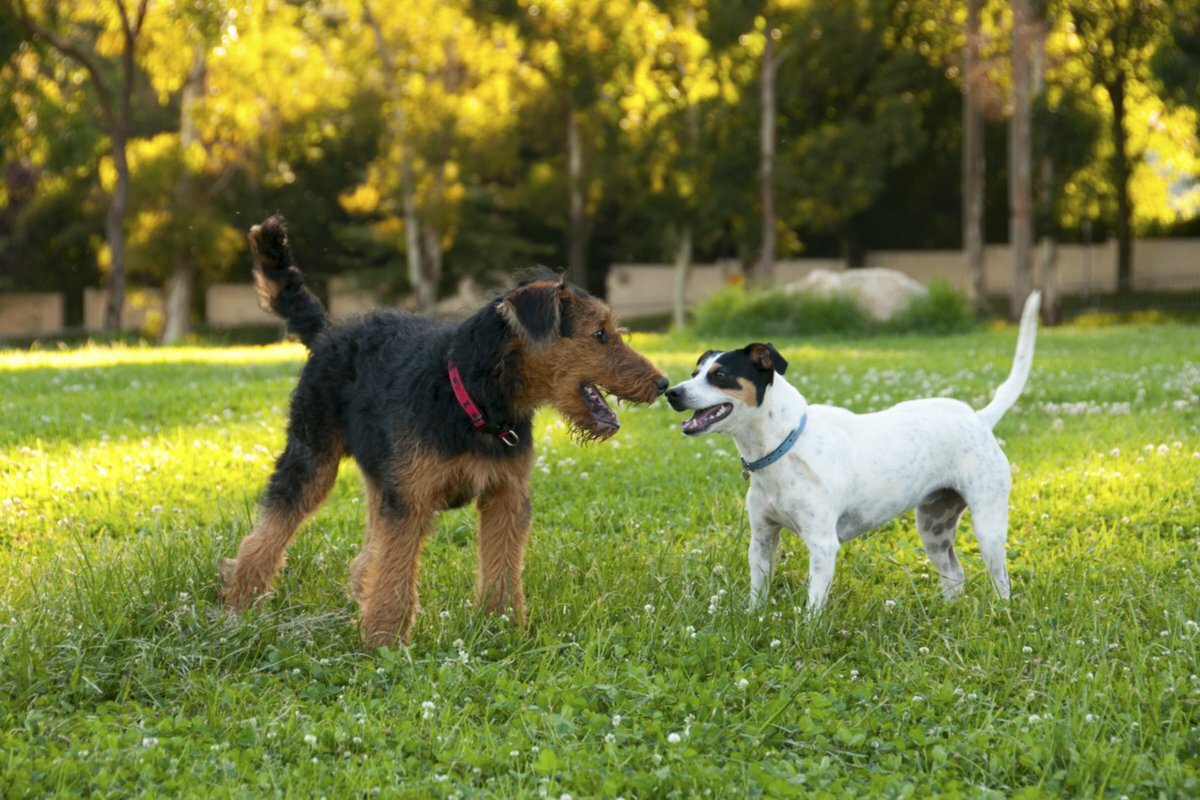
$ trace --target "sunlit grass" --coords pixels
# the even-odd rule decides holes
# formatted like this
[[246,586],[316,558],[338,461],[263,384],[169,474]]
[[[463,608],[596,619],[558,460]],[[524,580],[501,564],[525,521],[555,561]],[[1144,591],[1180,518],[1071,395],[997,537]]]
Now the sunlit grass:
[[[621,408],[623,429],[612,441],[580,449],[552,412],[537,418],[533,533],[527,557],[528,628],[479,616],[471,606],[476,518],[470,508],[443,514],[423,558],[421,614],[410,651],[362,653],[344,585],[363,525],[358,472],[347,462],[330,501],[300,534],[272,598],[243,617],[230,617],[217,606],[215,565],[248,530],[284,433],[288,396],[305,353],[297,345],[234,349],[121,347],[0,354],[0,753],[0,793],[14,797],[69,793],[174,795],[431,796],[783,796],[1196,796],[1200,791],[1200,511],[1200,328],[1163,326],[1042,332],[1030,388],[997,431],[1015,467],[1009,553],[1015,596],[1007,606],[994,599],[966,524],[959,540],[969,583],[962,602],[945,606],[909,516],[848,545],[841,553],[829,613],[816,623],[801,617],[807,557],[797,537],[786,535],[771,605],[760,614],[745,613],[747,527],[736,450],[727,438],[684,439],[666,405]],[[912,397],[949,394],[981,406],[1008,371],[1016,333],[1010,329],[957,336],[780,341],[790,379],[812,399],[869,411]],[[705,348],[742,346],[744,341],[638,334],[633,341],[678,381]]]

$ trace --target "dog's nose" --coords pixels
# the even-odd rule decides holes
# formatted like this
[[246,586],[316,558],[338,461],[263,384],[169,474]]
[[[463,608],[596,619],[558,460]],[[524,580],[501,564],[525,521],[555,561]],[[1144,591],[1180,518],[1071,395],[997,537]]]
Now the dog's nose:
[[667,389],[669,385],[669,379],[665,376],[660,376],[656,379],[655,384],[656,388],[659,395],[663,394]]
[[668,400],[673,401],[679,400],[682,394],[682,390],[677,385],[677,387],[670,389],[665,392]]

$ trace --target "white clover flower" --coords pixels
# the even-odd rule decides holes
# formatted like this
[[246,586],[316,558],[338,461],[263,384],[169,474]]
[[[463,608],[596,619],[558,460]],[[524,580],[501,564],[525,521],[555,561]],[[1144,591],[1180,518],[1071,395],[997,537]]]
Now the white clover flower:
[[745,678],[743,678],[738,680],[736,685],[739,690],[746,690],[749,685],[749,681]]
[[922,646],[918,649],[918,653],[922,655],[926,655],[930,652],[928,646]]
[[305,743],[311,746],[316,745],[317,741],[318,741],[316,736],[312,734],[305,734],[303,739]]
[[884,608],[889,611],[893,609],[896,605],[896,601],[889,599],[884,602]]
[[623,717],[619,714],[614,714],[612,718],[612,724],[614,727],[619,726],[622,721]]
[[1028,716],[1028,722],[1031,724],[1036,724],[1041,721],[1041,717],[1036,714],[1032,714]]
[[158,743],[158,738],[151,736],[142,738],[142,746],[146,748],[155,747]]
[[917,703],[924,702],[925,698],[921,695],[913,695],[912,702]]
[[1033,650],[1032,647],[1028,646],[1023,646],[1021,651],[1025,654],[1032,654]]
[[1084,716],[1085,722],[1090,723],[1094,723],[1097,719],[1094,714],[1089,713]]
[[780,646],[782,643],[780,639],[773,639],[770,643],[770,647],[774,648]]
[[421,706],[422,710],[422,719],[429,719],[434,716],[435,702],[427,700],[422,702]]
[[667,739],[668,743],[672,744],[676,744],[681,741],[681,737],[677,732],[673,732],[668,735]]

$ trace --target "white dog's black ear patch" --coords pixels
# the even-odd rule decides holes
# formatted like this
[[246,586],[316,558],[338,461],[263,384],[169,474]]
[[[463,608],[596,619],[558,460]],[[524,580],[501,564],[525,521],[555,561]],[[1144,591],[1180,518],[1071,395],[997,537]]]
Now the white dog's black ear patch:
[[773,371],[783,375],[786,371],[788,363],[771,343],[753,343],[746,346],[743,351],[754,365],[761,370],[769,372]]

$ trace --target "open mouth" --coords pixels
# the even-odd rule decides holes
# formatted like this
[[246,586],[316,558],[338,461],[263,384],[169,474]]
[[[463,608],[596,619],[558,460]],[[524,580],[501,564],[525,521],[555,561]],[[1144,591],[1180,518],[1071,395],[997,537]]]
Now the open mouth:
[[734,407],[730,402],[721,404],[698,410],[694,413],[692,417],[681,422],[681,430],[686,435],[696,435],[704,432],[714,424],[729,415]]
[[615,413],[605,400],[603,394],[599,388],[593,384],[585,383],[580,386],[580,396],[596,422],[597,426],[615,429],[620,427],[619,421]]

